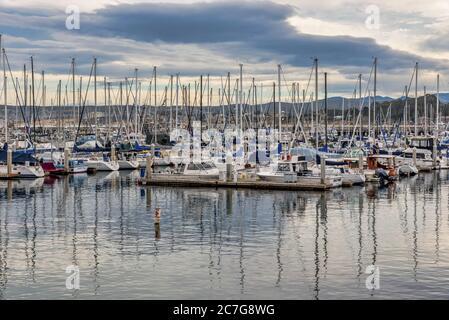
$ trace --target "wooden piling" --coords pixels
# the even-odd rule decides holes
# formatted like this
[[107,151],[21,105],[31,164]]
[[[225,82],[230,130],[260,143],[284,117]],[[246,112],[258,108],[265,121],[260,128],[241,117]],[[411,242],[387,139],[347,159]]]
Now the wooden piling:
[[323,156],[321,158],[321,165],[320,163],[321,171],[321,184],[325,185],[326,175],[326,158],[327,157]]
[[9,149],[7,151],[7,176],[8,178],[12,176],[12,171],[13,167],[12,160],[12,151],[13,150]]
[[413,149],[413,164],[416,168],[417,166],[417,151],[415,146]]
[[111,161],[113,161],[113,162],[117,160],[116,153],[116,149],[114,145],[112,145],[111,148]]
[[69,149],[67,148],[65,148],[64,151],[64,170],[65,174],[68,174],[70,171],[69,161],[70,161]]
[[360,152],[359,157],[358,163],[360,172],[363,172],[364,166],[363,153],[361,153]]
[[145,178],[148,180],[150,180],[152,175],[152,170],[153,160],[152,156],[147,156],[146,161]]

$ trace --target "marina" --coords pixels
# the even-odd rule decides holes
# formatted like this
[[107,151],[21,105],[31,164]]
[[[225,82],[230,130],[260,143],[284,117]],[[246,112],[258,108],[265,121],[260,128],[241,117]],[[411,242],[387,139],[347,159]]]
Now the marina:
[[[351,25],[349,16],[359,17],[361,10],[336,14],[335,21],[345,16],[345,27],[339,31],[332,18],[317,23],[321,10],[272,0],[238,3],[215,0],[198,3],[117,2],[83,4],[83,28],[75,24],[81,9],[75,6],[62,31],[52,26],[64,17],[57,8],[36,14],[8,3],[6,11],[0,8],[0,300],[19,299],[289,300],[368,299],[446,299],[449,288],[449,100],[449,62],[435,51],[416,52],[416,48],[441,48],[433,43],[437,36],[420,35],[427,43],[409,41],[417,31],[411,21],[398,33],[368,27],[376,21],[375,11],[366,22],[369,33]],[[206,317],[207,308],[188,306],[185,315],[198,311]],[[423,23],[429,30],[436,27],[427,21]],[[391,32],[384,42],[378,36]]]

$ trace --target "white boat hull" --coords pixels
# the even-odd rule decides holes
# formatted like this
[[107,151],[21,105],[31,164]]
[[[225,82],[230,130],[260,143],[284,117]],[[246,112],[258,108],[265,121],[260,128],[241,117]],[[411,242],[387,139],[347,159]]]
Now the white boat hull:
[[418,174],[419,169],[412,165],[405,164],[400,166],[399,165],[398,171],[400,175],[405,176],[415,175]]
[[[287,183],[286,178],[283,174],[274,174],[267,172],[260,172],[256,175],[263,181],[279,183]],[[334,188],[341,187],[343,183],[342,178],[338,176],[325,176],[325,183],[330,186]],[[298,176],[296,181],[306,183],[308,182],[313,183],[317,183],[317,184],[321,183],[321,177],[316,175],[305,175],[303,176]]]
[[134,170],[139,168],[139,162],[136,160],[118,160],[119,169],[122,170]]
[[18,165],[16,167],[19,174],[18,178],[22,178],[31,179],[41,178],[45,176],[44,170],[39,166],[32,166]]
[[364,174],[350,173],[344,173],[340,176],[342,176],[342,180],[343,184],[359,185],[363,185],[366,181],[365,175]]
[[99,160],[89,160],[88,159],[87,164],[89,170],[104,171],[115,171],[119,170],[119,166],[118,162],[107,161]]

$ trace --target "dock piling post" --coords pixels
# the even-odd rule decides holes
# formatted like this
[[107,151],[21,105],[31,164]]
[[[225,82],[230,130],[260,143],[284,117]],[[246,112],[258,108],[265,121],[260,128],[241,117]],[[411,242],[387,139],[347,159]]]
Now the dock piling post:
[[233,180],[233,170],[232,159],[229,155],[226,160],[226,181],[228,182],[232,182]]
[[359,169],[360,173],[363,172],[364,165],[363,158],[363,153],[360,153],[359,155],[358,166],[359,164]]
[[146,160],[146,164],[145,175],[146,180],[150,180],[151,178],[152,173],[152,169],[153,161],[152,156],[147,156]]
[[416,168],[417,166],[417,154],[416,147],[414,147],[413,150],[413,164]]
[[321,184],[325,185],[326,175],[326,157],[324,156],[321,157],[321,162],[320,166],[321,170]]
[[155,210],[154,217],[154,223],[156,224],[160,224],[161,213],[161,209],[160,208],[156,208]]
[[8,148],[7,153],[7,177],[9,178],[12,174],[12,150]]
[[433,164],[433,169],[437,169],[437,139],[435,138],[433,138],[433,150],[432,154]]
[[69,164],[70,158],[69,154],[69,150],[70,149],[66,148],[64,150],[64,171],[67,175],[69,173],[70,169]]
[[111,161],[115,162],[116,160],[116,149],[114,145],[112,145],[111,148]]

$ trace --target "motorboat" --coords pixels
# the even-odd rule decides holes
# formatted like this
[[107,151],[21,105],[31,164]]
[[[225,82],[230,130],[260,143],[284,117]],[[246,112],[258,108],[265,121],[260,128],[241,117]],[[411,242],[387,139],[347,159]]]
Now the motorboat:
[[194,179],[219,179],[220,173],[218,169],[213,162],[209,161],[203,162],[191,162],[187,164],[183,164],[177,165],[172,169],[166,172],[162,173],[155,174],[155,175],[162,176],[167,175],[172,176],[177,175]]
[[398,174],[396,167],[396,156],[392,155],[369,155],[366,160],[367,164],[367,168],[364,172],[367,182],[391,182],[397,180]]
[[[403,152],[401,156],[397,158],[398,165],[408,164],[406,165],[411,165],[415,167],[420,171],[431,171],[434,167],[434,161],[432,157],[432,152],[426,149],[410,148],[406,148]],[[439,159],[437,159],[436,162],[439,163]],[[416,159],[414,158],[416,154]]]
[[[304,156],[292,155],[288,155],[284,160],[280,160],[265,167],[261,167],[256,174],[259,179],[263,181],[281,183],[293,183],[301,181],[302,182],[315,184],[321,182],[321,172],[317,174],[316,170],[309,170],[307,161],[306,161]],[[332,187],[339,187],[343,185],[342,177],[337,175],[326,175],[324,182]]]
[[85,159],[69,159],[68,171],[66,171],[65,164],[64,153],[60,152],[44,152],[40,157],[41,165],[45,173],[54,175],[65,174],[70,174],[83,173],[87,172],[88,168]]

